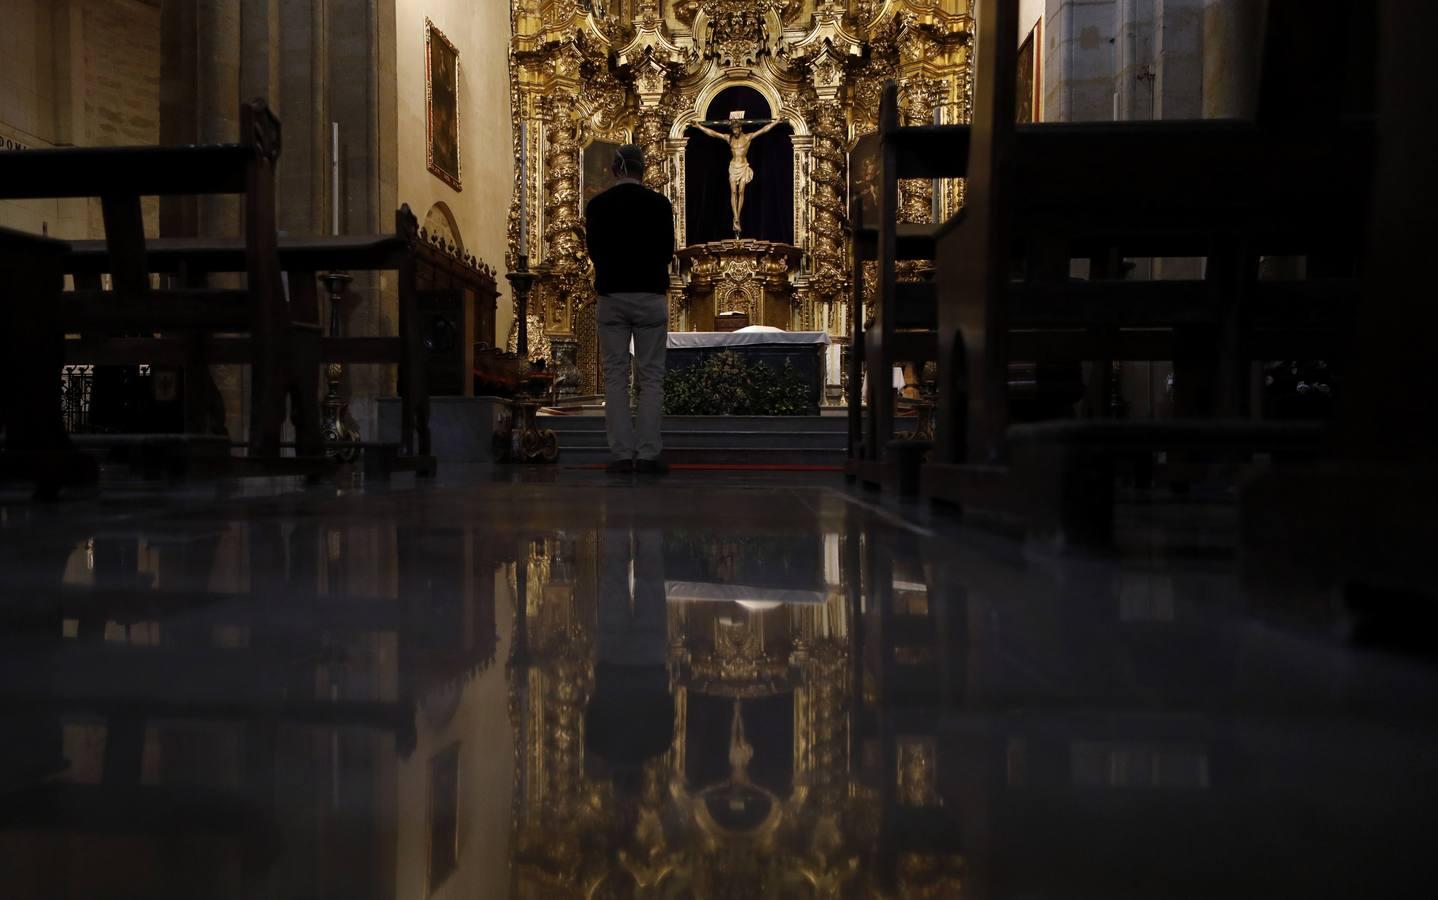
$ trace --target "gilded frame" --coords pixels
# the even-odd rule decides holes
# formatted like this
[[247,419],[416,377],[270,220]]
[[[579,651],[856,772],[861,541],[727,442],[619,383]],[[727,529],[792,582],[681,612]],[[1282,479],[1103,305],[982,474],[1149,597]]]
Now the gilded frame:
[[[423,895],[428,898],[438,891],[458,869],[461,838],[459,826],[459,801],[463,775],[460,756],[460,743],[455,741],[433,755],[429,760],[426,790],[425,885]],[[436,872],[436,827],[441,803],[447,802],[453,796],[453,833],[444,849],[449,867]],[[451,768],[453,773],[451,778],[440,778],[442,770],[446,775]],[[446,797],[438,796],[437,789],[446,790]]]
[[[461,117],[460,86],[461,63],[458,48],[427,18],[425,24],[426,155],[428,171],[457,192],[462,191]],[[440,90],[437,104],[435,73],[437,56],[443,70],[446,62],[452,62],[447,71],[441,71]]]
[[1021,43],[1018,53],[1019,58],[1018,87],[1016,116],[1020,123],[1034,123],[1042,121],[1043,88],[1042,49],[1042,19],[1040,19]]

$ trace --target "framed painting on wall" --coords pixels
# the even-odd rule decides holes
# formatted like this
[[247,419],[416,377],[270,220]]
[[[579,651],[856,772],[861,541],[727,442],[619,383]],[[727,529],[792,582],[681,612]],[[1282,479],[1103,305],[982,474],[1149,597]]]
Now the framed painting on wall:
[[428,842],[427,895],[433,895],[457,868],[459,840],[458,825],[459,777],[459,744],[455,742],[430,760],[428,810]]
[[621,145],[617,142],[595,139],[583,150],[581,173],[581,208],[584,208],[592,198],[617,183],[617,178],[612,174],[611,167],[615,154]]
[[426,49],[427,166],[430,172],[457,191],[462,190],[462,173],[459,142],[460,120],[459,92],[460,84],[460,62],[457,47],[427,18],[425,27]]
[[1042,21],[1040,20],[1021,44],[1018,52],[1017,71],[1018,82],[1016,94],[1017,105],[1016,118],[1018,123],[1033,123],[1041,120],[1041,97],[1042,83],[1040,53],[1040,36]]

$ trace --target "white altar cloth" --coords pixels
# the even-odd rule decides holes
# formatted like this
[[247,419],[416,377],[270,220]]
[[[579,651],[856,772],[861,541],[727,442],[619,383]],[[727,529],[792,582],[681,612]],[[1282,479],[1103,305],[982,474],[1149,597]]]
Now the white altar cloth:
[[822,591],[775,588],[704,582],[665,581],[666,601],[673,603],[706,602],[737,602],[751,609],[772,608],[787,604],[815,605],[825,603],[828,595]]
[[794,332],[775,330],[754,330],[745,329],[733,332],[669,332],[667,342],[667,349],[699,349],[764,345],[803,345],[826,346],[830,344],[830,338],[826,332]]

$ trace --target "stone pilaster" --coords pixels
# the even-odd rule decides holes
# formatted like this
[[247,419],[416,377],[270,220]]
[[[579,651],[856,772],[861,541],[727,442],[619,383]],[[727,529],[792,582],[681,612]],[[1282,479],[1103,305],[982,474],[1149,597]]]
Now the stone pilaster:
[[1263,5],[1249,0],[1204,0],[1202,27],[1203,82],[1202,87],[1202,115],[1206,118],[1253,118],[1256,112],[1260,66]]

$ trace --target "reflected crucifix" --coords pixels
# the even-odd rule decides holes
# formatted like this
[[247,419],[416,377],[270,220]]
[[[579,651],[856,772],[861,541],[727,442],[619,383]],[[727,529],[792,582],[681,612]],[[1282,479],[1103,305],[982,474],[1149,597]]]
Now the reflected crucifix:
[[735,238],[740,236],[740,218],[744,201],[745,190],[754,177],[753,168],[748,164],[747,154],[753,140],[780,124],[779,120],[772,120],[755,132],[745,133],[743,129],[745,122],[742,111],[735,111],[729,120],[730,131],[728,135],[708,127],[703,123],[696,123],[695,127],[704,134],[728,143],[731,150],[731,158],[728,171],[731,194],[732,225]]

